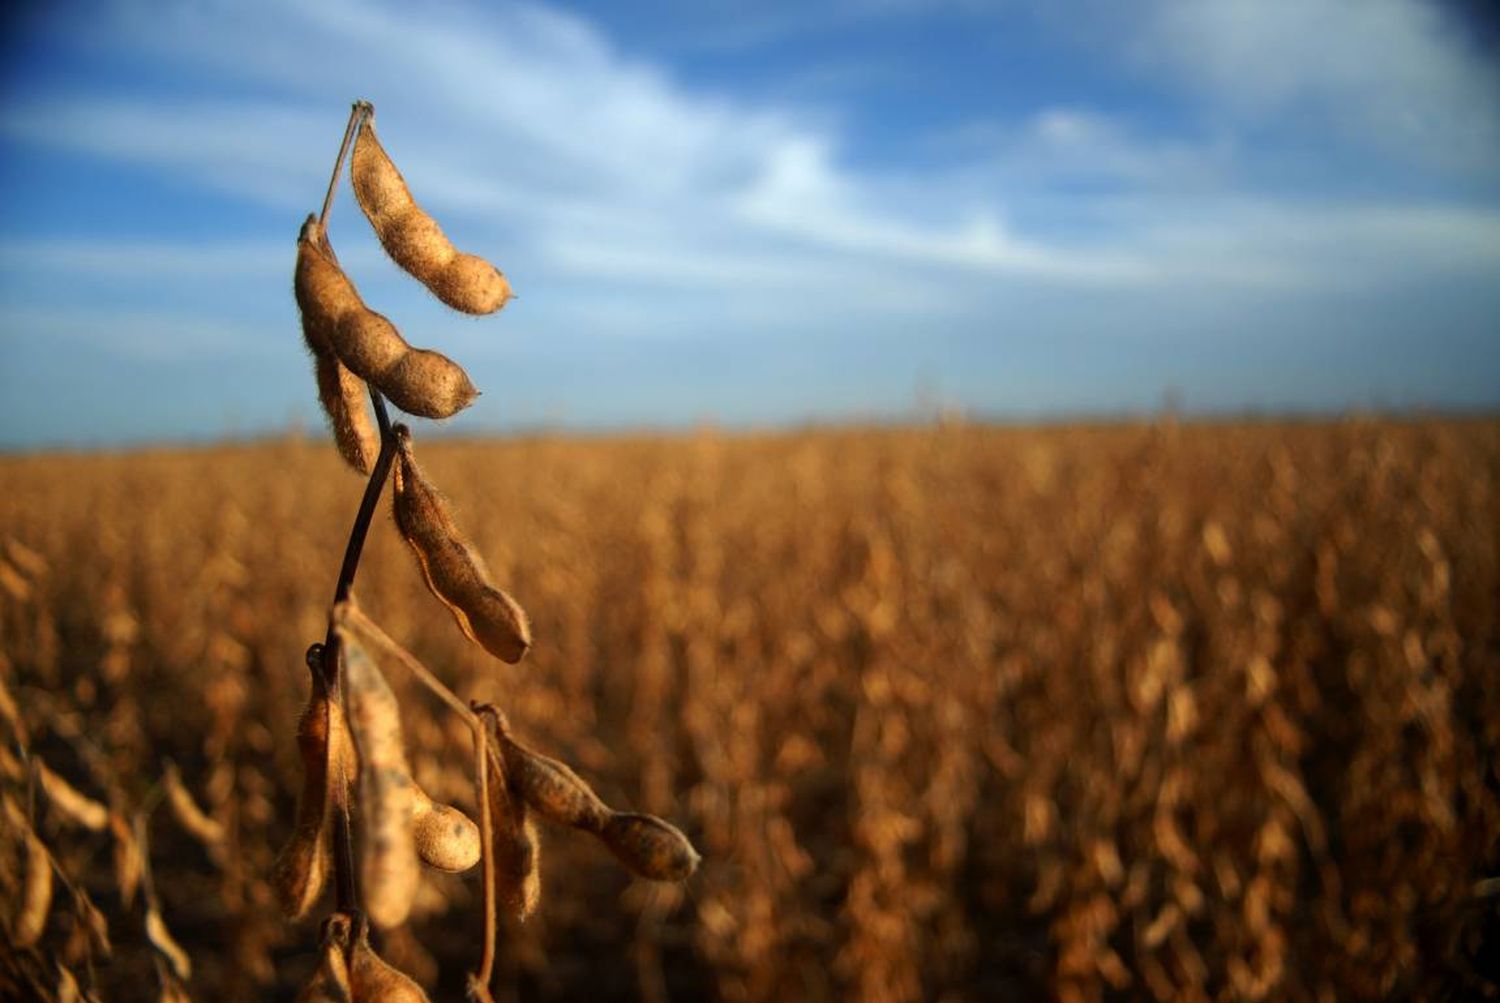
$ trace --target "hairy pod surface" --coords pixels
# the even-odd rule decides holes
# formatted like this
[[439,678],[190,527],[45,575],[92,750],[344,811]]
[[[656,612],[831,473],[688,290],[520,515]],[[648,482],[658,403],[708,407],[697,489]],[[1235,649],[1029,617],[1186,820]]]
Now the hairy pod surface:
[[273,866],[272,883],[283,912],[291,919],[300,919],[309,911],[320,895],[331,867],[331,818],[337,773],[338,746],[336,736],[346,732],[341,711],[315,681],[308,702],[299,722],[297,740],[304,778],[292,834]]
[[397,528],[412,550],[431,592],[447,606],[464,634],[501,660],[514,664],[522,658],[531,644],[530,623],[523,609],[509,595],[491,583],[483,563],[453,521],[446,501],[423,475],[411,452],[410,440],[403,436],[394,472],[392,503]]
[[318,967],[296,997],[296,1003],[353,1003],[347,957],[349,950],[352,925],[350,917],[342,913],[334,913],[323,925],[320,943],[320,957]]
[[587,783],[564,763],[526,748],[513,740],[507,731],[502,728],[500,736],[506,768],[514,787],[529,806],[548,821],[597,834],[601,834],[612,812]]
[[430,418],[448,418],[470,404],[478,393],[460,366],[440,353],[411,347],[387,318],[369,309],[337,262],[316,219],[310,216],[299,235],[294,290],[303,320],[304,337],[315,355],[319,347],[327,346],[349,370],[385,395],[394,405],[407,413]]
[[428,1003],[429,998],[416,982],[380,958],[369,944],[367,935],[362,933],[355,943],[349,958],[349,981],[354,1003]]
[[646,814],[620,812],[611,814],[599,836],[625,865],[640,876],[661,881],[681,881],[691,876],[701,859],[691,843],[681,831],[658,817]]
[[461,811],[451,806],[435,803],[418,785],[414,785],[415,804],[413,818],[413,833],[418,855],[423,863],[436,869],[455,873],[468,870],[480,861],[482,851],[479,827]]
[[383,929],[398,926],[406,919],[417,890],[419,867],[412,822],[416,805],[415,786],[405,754],[398,703],[377,665],[350,632],[340,628],[338,634],[344,659],[349,714],[359,760],[360,807],[365,829],[361,861],[361,886],[365,896],[365,907],[372,922]]
[[377,138],[373,113],[366,120],[355,143],[350,171],[356,198],[389,256],[448,306],[459,311],[479,315],[492,313],[503,307],[512,295],[506,276],[487,261],[475,255],[458,252],[436,221],[415,202],[405,181]]
[[500,908],[509,916],[524,921],[536,907],[540,897],[539,838],[525,801],[515,789],[509,777],[499,745],[499,717],[491,708],[485,716],[490,735],[486,745],[486,783],[489,806],[492,851],[494,856],[494,897]]
[[362,474],[369,474],[379,453],[379,436],[366,407],[365,398],[366,384],[343,364],[331,349],[313,350],[318,395],[340,454],[351,467]]

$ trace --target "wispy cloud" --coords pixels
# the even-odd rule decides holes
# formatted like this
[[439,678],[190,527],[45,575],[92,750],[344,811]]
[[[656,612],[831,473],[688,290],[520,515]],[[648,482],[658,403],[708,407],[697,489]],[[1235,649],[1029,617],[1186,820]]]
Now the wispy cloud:
[[[531,346],[692,341],[732,371],[766,335],[828,342],[824,372],[877,345],[898,364],[962,371],[966,386],[982,383],[984,346],[1045,331],[1041,346],[1016,344],[1037,365],[1049,339],[1170,328],[1201,343],[1242,337],[1243,327],[1217,320],[1248,303],[1281,303],[1304,331],[1316,331],[1335,301],[1373,322],[1391,290],[1430,282],[1467,283],[1468,304],[1483,303],[1482,281],[1500,271],[1500,207],[1443,186],[1500,164],[1493,66],[1471,53],[1445,17],[1412,0],[1148,3],[1126,15],[1080,0],[1111,29],[1094,72],[1150,82],[1150,99],[1120,102],[1106,85],[993,108],[985,98],[880,147],[858,122],[780,91],[704,82],[581,15],[538,3],[413,8],[395,3],[193,4],[153,10],[123,0],[95,12],[60,14],[54,43],[75,46],[102,69],[33,83],[0,106],[0,141],[8,150],[60,154],[208,193],[252,220],[286,217],[271,233],[258,222],[222,234],[207,226],[61,235],[0,228],[0,336],[38,330],[83,343],[115,314],[128,354],[167,356],[173,343],[209,355],[267,328],[296,329],[288,288],[293,224],[319,201],[349,99],[375,100],[382,136],[416,191],[461,245],[492,253],[513,276],[523,299],[505,317],[506,330]],[[421,345],[452,338],[496,369],[516,348],[445,316],[382,261],[345,190],[334,219],[342,259],[401,317]],[[838,36],[783,6],[674,48],[751,51],[774,40]],[[915,24],[926,14],[903,3],[851,0],[826,14],[838,23]],[[1401,184],[1336,188],[1345,173],[1394,171]],[[977,30],[1006,16],[1006,6],[956,5]],[[1039,19],[1060,36],[1076,37],[1075,12]],[[1286,164],[1318,164],[1320,180],[1304,187]],[[840,85],[841,100],[860,100],[859,77]],[[923,72],[940,72],[943,52],[927,52]]]

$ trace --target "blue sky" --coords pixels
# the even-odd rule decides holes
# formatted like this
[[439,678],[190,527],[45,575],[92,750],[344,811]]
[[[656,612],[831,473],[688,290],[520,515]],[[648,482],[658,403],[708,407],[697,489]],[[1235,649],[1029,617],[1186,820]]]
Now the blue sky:
[[451,430],[782,423],[907,415],[937,403],[1010,418],[1151,411],[1169,390],[1190,411],[1500,406],[1500,88],[1495,29],[1458,6],[1403,0],[1074,0],[1048,4],[888,0],[432,5],[119,1],[6,15],[0,79],[0,447],[113,444],[251,434],[320,421],[289,285],[298,225],[318,208],[352,99],[374,101],[384,145],[459,246],[493,259],[521,296],[495,318],[456,317],[385,260],[344,185],[329,234],[364,297],[416,343],[459,359],[484,394]]

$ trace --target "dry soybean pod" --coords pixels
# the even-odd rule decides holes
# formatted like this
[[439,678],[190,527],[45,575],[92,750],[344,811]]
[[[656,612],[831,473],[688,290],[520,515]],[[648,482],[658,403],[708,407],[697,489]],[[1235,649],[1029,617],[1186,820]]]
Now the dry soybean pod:
[[41,788],[54,809],[72,823],[92,831],[102,831],[108,824],[109,812],[105,805],[88,797],[49,768],[44,761],[37,757],[33,759]]
[[39,941],[45,928],[53,897],[53,877],[51,856],[45,845],[28,827],[24,834],[25,867],[16,917],[12,926],[11,939],[16,948],[29,948]]
[[351,467],[363,475],[369,473],[379,452],[379,437],[366,406],[366,384],[349,370],[330,349],[313,351],[318,395],[340,454]]
[[339,754],[339,736],[345,728],[340,710],[314,679],[308,703],[299,722],[297,740],[304,773],[304,785],[300,796],[292,835],[274,865],[272,883],[284,913],[293,920],[303,917],[319,897],[332,865],[331,846],[331,817]]
[[635,813],[615,812],[605,822],[600,838],[626,867],[640,876],[659,881],[681,881],[691,876],[697,868],[700,857],[686,836],[674,826],[653,815]]
[[352,999],[357,1003],[426,1003],[430,999],[415,981],[380,958],[368,943],[368,930],[361,930],[350,954],[348,969]]
[[464,634],[503,661],[514,664],[523,657],[531,642],[529,621],[524,611],[509,595],[491,583],[483,563],[453,521],[446,502],[423,475],[412,454],[410,439],[401,429],[398,433],[400,447],[394,470],[392,504],[397,528],[413,551],[431,592],[447,605]]
[[510,286],[503,273],[481,257],[457,251],[436,221],[415,202],[405,181],[376,136],[373,111],[367,117],[355,143],[351,164],[351,178],[356,197],[389,256],[451,308],[478,316],[498,311],[512,297]]
[[395,406],[408,413],[429,418],[448,418],[472,402],[478,393],[461,367],[440,353],[411,347],[388,319],[368,308],[338,263],[317,220],[310,216],[299,234],[294,290],[302,314],[304,335],[310,346],[327,345],[348,369],[388,397]]
[[360,766],[360,808],[365,828],[361,864],[361,876],[366,908],[371,921],[383,929],[398,926],[407,918],[417,887],[420,872],[412,825],[415,805],[414,785],[405,755],[398,703],[378,667],[349,630],[337,629],[347,683],[346,697]]
[[515,788],[508,773],[500,746],[500,716],[496,708],[485,704],[477,709],[487,724],[486,758],[486,786],[488,795],[492,850],[494,858],[494,894],[499,906],[511,917],[523,921],[534,909],[540,897],[539,840],[534,821],[530,818],[526,802]]
[[512,785],[530,807],[552,823],[601,834],[612,811],[597,795],[589,785],[564,763],[533,751],[517,743],[512,737],[505,719],[497,713],[499,741],[503,751],[505,766]]
[[457,808],[435,802],[418,785],[414,784],[413,834],[419,858],[424,864],[440,870],[457,873],[470,869],[479,862],[481,855],[481,841],[478,826]]
[[351,938],[351,917],[342,913],[334,913],[323,924],[321,940],[321,955],[318,968],[296,997],[296,1003],[349,1003],[353,1000],[347,959]]

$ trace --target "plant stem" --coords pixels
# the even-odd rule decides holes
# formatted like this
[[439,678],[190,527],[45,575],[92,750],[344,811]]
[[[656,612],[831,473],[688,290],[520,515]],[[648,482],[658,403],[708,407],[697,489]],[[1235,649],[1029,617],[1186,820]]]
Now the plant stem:
[[[381,436],[381,449],[370,475],[349,537],[334,594],[334,606],[347,602],[358,567],[369,526],[389,472],[397,441],[381,394],[371,387],[370,394]],[[347,794],[347,780],[341,773],[334,790],[334,854],[337,909],[342,912],[353,913],[358,909],[358,893],[354,869],[353,838]],[[324,644],[308,649],[309,665],[324,693],[343,710],[340,646],[332,615]]]
[[373,111],[373,106],[367,101],[360,100],[353,103],[346,129],[325,196],[319,219],[319,229],[326,229],[327,218],[331,209],[344,161],[356,132],[366,116]]

